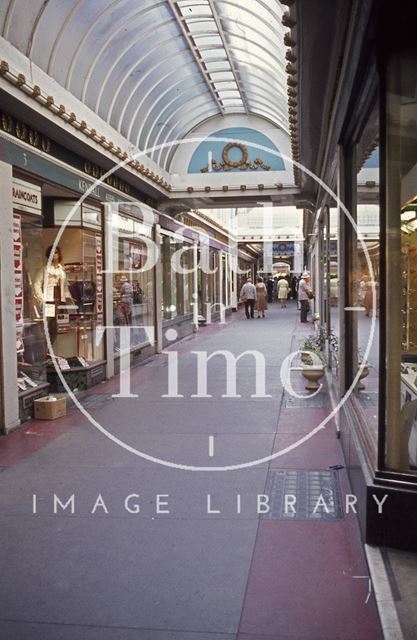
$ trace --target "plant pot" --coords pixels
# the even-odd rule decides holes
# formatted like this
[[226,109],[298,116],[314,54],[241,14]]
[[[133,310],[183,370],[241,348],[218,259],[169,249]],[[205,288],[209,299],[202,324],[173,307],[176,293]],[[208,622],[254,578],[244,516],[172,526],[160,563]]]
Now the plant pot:
[[308,381],[308,382],[305,388],[308,390],[317,391],[319,388],[318,380],[320,380],[324,375],[324,367],[317,367],[311,366],[313,367],[306,367],[302,369],[302,374]]
[[[356,386],[356,390],[360,391],[365,390],[365,386],[362,380],[369,375],[369,368],[367,363],[364,363],[358,382]],[[362,363],[359,363],[360,367]]]

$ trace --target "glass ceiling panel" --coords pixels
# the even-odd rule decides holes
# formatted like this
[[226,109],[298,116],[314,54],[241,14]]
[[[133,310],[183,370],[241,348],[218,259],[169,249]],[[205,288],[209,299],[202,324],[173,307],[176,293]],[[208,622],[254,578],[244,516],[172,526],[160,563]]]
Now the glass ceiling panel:
[[215,82],[231,81],[235,79],[232,72],[231,71],[229,72],[216,72],[211,74],[211,76]]
[[217,49],[213,48],[215,49],[206,49],[204,52],[204,59],[206,62],[209,61],[214,61],[219,60],[219,61],[227,59],[227,57],[223,49]]
[[[268,101],[265,94],[270,96],[269,116],[272,120],[287,129],[287,95],[283,37],[284,28],[281,22],[283,9],[279,2],[267,0],[197,0],[178,0],[176,4],[184,25],[198,49],[196,53],[203,64],[207,74],[207,81],[210,82],[219,100],[219,105],[223,110],[227,107],[229,113],[233,107],[240,112],[257,112],[259,108],[268,109]],[[252,82],[257,84],[261,91],[257,91]]]
[[205,13],[210,10],[209,4],[208,0],[179,0],[177,4],[182,14],[182,15],[186,15],[190,13],[197,14]]
[[197,46],[200,47],[206,46],[208,45],[221,47],[222,45],[222,41],[219,35],[199,35],[197,36],[193,36],[194,41]]
[[[15,17],[8,29],[0,34],[4,38],[134,144],[138,141],[172,140],[186,136],[191,129],[215,114],[234,113],[258,114],[267,117],[276,125],[288,131],[286,64],[283,37],[286,30],[281,21],[284,9],[278,0],[95,0],[32,0],[0,0],[5,10]],[[165,151],[158,155],[168,162],[171,153]]]
[[207,70],[211,72],[218,71],[230,70],[230,65],[229,61],[226,59],[224,60],[218,60],[213,62],[207,61],[205,63]]

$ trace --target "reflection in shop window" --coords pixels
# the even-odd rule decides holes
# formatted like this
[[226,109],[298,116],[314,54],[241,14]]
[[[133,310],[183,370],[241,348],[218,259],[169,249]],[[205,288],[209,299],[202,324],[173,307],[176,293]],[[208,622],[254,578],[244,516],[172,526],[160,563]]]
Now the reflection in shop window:
[[[387,277],[389,282],[398,282],[395,290],[396,298],[387,297],[387,348],[390,359],[388,366],[388,395],[389,400],[386,439],[386,467],[408,473],[417,474],[417,239],[417,146],[415,132],[415,123],[417,119],[417,81],[416,77],[417,55],[415,48],[392,56],[388,68],[387,128],[388,150],[387,166],[388,186],[388,238],[395,238],[400,231],[401,245],[401,263],[387,264]],[[394,354],[401,352],[401,360]]]
[[[192,271],[194,266],[193,245],[190,241],[185,241],[178,236],[164,231],[161,235],[162,286],[163,295],[162,310],[164,320],[169,320],[192,313],[193,275]],[[180,260],[179,267],[183,270],[191,273],[180,273],[176,266],[177,262],[176,257],[180,255]]]
[[[353,399],[360,419],[361,433],[368,455],[375,468],[377,464],[378,423],[379,345],[380,254],[379,161],[379,148],[378,144],[379,122],[377,111],[375,107],[356,145],[357,174],[356,179],[356,219],[357,231],[353,232],[351,250],[349,280],[349,305],[351,309],[349,317],[352,327],[352,379],[360,372],[359,379],[354,388]],[[372,335],[372,319],[375,314],[375,329]]]
[[[131,326],[130,339],[130,345],[133,349],[148,343],[149,339],[144,327],[154,326],[154,268],[147,268],[152,260],[146,239],[151,237],[151,227],[138,222],[132,218],[120,214],[115,218],[119,223],[113,229],[113,321],[115,326]],[[114,352],[120,352],[120,331],[114,331]]]

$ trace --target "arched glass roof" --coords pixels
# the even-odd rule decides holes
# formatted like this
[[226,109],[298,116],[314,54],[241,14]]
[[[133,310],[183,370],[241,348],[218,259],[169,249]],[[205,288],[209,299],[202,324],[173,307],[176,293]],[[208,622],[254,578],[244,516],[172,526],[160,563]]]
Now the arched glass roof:
[[[285,62],[284,29],[281,20],[283,9],[277,0],[114,0],[5,0],[0,0],[0,34],[134,144],[142,150],[183,138],[194,128],[215,114],[259,114],[284,130],[288,130]],[[170,154],[168,149],[152,151],[148,154],[165,167]]]

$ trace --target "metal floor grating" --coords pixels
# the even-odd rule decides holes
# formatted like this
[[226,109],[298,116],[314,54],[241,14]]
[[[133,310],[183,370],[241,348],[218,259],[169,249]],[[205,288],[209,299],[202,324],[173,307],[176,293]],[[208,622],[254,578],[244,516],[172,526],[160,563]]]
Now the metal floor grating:
[[[337,521],[343,519],[343,512],[341,492],[338,474],[336,470],[273,469],[269,471],[265,493],[269,496],[270,512],[261,516],[263,519],[282,520],[305,520],[322,522]],[[292,498],[288,498],[287,506],[285,500],[285,496],[295,496],[295,502],[292,509],[290,505]],[[324,500],[327,509],[319,503],[320,497]]]
[[111,395],[103,394],[91,394],[79,400],[80,404],[87,409],[95,409],[101,407],[108,402],[112,401],[113,399]]
[[305,399],[301,398],[297,398],[286,393],[284,397],[284,408],[325,408],[327,405],[327,397],[325,394],[321,393],[311,398],[307,397]]

